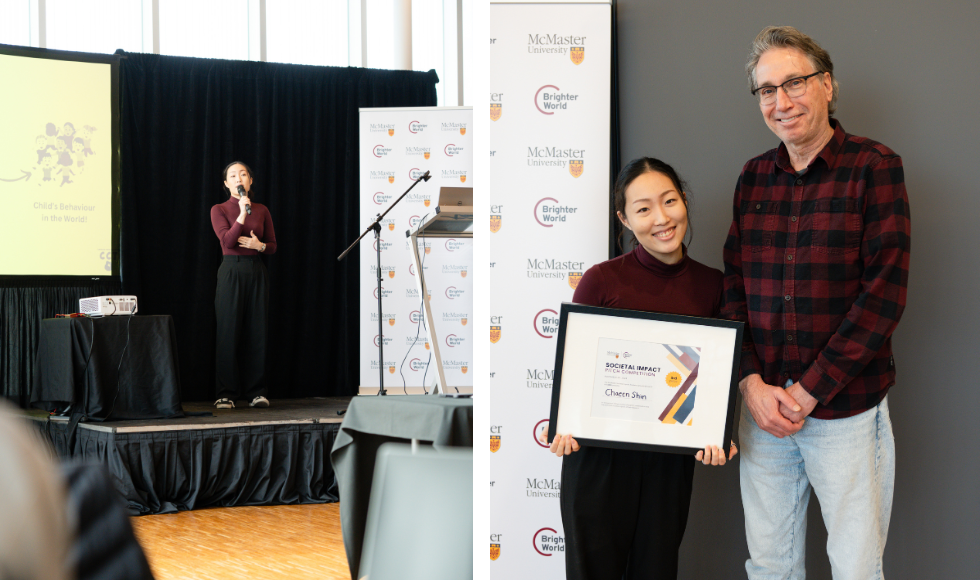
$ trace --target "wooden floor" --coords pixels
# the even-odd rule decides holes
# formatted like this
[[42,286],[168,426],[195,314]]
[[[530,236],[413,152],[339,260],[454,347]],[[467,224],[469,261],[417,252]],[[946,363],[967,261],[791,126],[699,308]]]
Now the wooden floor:
[[182,579],[220,580],[229,579],[349,579],[348,566],[342,540],[338,503],[311,505],[219,508],[190,511],[175,514],[134,517],[131,521],[157,580]]

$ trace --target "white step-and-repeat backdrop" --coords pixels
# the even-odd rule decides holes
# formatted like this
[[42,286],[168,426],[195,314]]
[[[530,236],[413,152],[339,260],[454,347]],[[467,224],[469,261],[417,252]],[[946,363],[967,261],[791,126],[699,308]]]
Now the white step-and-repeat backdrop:
[[[435,213],[441,187],[473,187],[472,107],[426,108],[384,108],[360,109],[360,222],[365,228],[427,170],[433,178],[419,183],[383,220],[381,237],[382,303],[383,336],[378,336],[377,257],[373,233],[365,237],[360,246],[360,392],[375,393],[379,384],[378,342],[383,339],[385,389],[391,394],[420,393],[423,385],[429,386],[437,373],[430,346],[422,320],[422,302],[417,289],[410,241],[405,234]],[[419,247],[424,249],[423,266],[448,386],[472,388],[473,324],[471,318],[473,304],[472,239],[419,239]]]
[[611,52],[611,7],[609,3],[538,4],[492,3],[489,9],[489,56],[487,67],[491,123],[481,143],[489,143],[489,172],[481,177],[477,215],[490,217],[477,224],[476,236],[489,257],[489,278],[479,280],[480,309],[489,315],[479,321],[478,340],[490,342],[486,357],[488,388],[478,399],[477,450],[489,464],[489,493],[478,490],[479,505],[490,505],[484,537],[491,551],[477,567],[492,569],[491,578],[564,578],[564,539],[559,508],[561,461],[549,453],[543,436],[548,425],[559,306],[570,299],[582,274],[589,267],[608,258]]

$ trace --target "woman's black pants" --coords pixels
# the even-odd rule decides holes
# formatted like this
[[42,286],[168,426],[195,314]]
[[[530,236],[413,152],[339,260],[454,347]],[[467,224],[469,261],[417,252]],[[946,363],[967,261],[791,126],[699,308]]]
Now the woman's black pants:
[[267,395],[266,369],[268,307],[268,273],[259,256],[235,256],[225,255],[218,271],[215,301],[216,321],[216,384],[217,398],[251,401],[254,397]]
[[694,456],[583,446],[579,451],[563,457],[560,505],[565,537],[566,578],[570,580],[677,579],[678,552],[687,523],[693,479]]

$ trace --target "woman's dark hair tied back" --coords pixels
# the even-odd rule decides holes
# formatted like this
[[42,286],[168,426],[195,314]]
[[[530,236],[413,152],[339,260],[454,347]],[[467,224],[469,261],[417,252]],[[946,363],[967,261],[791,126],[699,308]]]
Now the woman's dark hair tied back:
[[[617,215],[621,214],[625,216],[626,190],[633,181],[642,175],[649,172],[656,172],[668,177],[679,194],[688,212],[688,223],[687,230],[689,235],[688,244],[693,237],[693,226],[690,215],[690,202],[688,198],[688,188],[687,183],[683,181],[673,167],[659,159],[648,157],[641,157],[631,161],[624,166],[618,175],[614,187],[613,196],[614,210]],[[618,218],[617,223],[621,229],[620,234],[617,238],[620,243],[620,249],[624,250],[621,241],[625,230]],[[636,243],[635,236],[630,243],[631,248]]]

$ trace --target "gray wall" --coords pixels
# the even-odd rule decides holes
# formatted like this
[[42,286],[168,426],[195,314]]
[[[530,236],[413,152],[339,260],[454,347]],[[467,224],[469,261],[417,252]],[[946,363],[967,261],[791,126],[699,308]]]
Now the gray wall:
[[[907,309],[894,337],[898,381],[889,398],[898,455],[895,501],[885,559],[887,578],[980,578],[980,469],[977,455],[980,382],[977,377],[980,274],[977,243],[980,226],[980,144],[980,46],[980,3],[951,0],[917,0],[902,3],[829,0],[796,5],[774,0],[675,2],[620,0],[618,4],[620,94],[623,161],[644,155],[659,157],[675,166],[693,190],[695,235],[691,256],[721,270],[723,244],[730,223],[733,188],[744,161],[779,144],[765,125],[742,72],[750,41],[768,24],[792,24],[810,35],[832,54],[841,88],[837,117],[848,132],[878,140],[903,156],[912,217],[912,252]],[[698,468],[694,501],[683,553],[682,579],[744,578],[745,540],[736,464],[721,468]],[[819,508],[811,504],[808,544],[808,579],[831,578]]]

